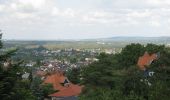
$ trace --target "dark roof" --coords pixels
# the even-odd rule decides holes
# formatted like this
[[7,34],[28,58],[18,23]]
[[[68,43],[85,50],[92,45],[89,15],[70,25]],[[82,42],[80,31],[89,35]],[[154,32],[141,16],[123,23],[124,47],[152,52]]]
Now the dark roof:
[[72,96],[68,97],[64,97],[63,99],[60,100],[78,100],[78,97]]

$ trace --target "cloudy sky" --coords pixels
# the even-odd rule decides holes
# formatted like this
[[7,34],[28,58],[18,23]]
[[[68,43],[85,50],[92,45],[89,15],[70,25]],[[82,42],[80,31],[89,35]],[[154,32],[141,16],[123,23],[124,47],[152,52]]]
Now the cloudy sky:
[[5,39],[18,39],[37,40],[35,39],[42,40],[47,40],[52,39],[50,40],[65,39],[76,39],[99,38],[105,37],[124,36],[170,36],[170,0],[0,0],[0,29],[3,30]]

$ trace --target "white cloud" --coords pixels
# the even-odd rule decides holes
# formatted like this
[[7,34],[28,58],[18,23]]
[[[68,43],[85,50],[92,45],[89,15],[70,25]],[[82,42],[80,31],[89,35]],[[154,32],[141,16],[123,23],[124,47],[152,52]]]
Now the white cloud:
[[74,17],[75,15],[75,13],[73,9],[69,8],[67,8],[63,13],[64,16]]
[[151,26],[156,27],[157,27],[161,26],[160,22],[156,21],[151,21],[149,22]]
[[82,19],[83,23],[89,23],[87,24],[91,23],[89,24],[102,23],[108,23],[110,19],[111,20],[112,19],[107,17],[113,17],[111,14],[111,13],[96,11],[93,12],[90,12],[82,15],[80,18]]
[[[18,34],[22,30],[23,36],[29,36],[37,34],[36,36],[39,36],[38,33],[44,34],[49,33],[49,38],[50,36],[55,37],[53,36],[67,37],[68,33],[72,34],[76,34],[83,33],[87,35],[91,36],[90,33],[99,33],[98,37],[105,35],[102,33],[107,33],[106,36],[117,35],[123,35],[134,34],[138,35],[138,33],[145,33],[144,36],[154,32],[161,36],[161,33],[166,33],[170,32],[169,27],[170,20],[169,22],[170,14],[170,0],[122,0],[89,0],[85,1],[73,0],[18,0],[6,0],[6,2],[0,4],[0,28],[5,28],[3,29],[8,30],[9,34],[13,33],[14,34]],[[83,36],[78,38],[84,38],[84,34]],[[152,31],[156,29],[158,31]],[[7,36],[11,36],[7,34]]]
[[34,14],[24,13],[20,13],[18,12],[15,14],[17,18],[21,19],[25,19],[34,18],[37,16],[32,15]]
[[10,5],[11,9],[16,10],[18,9],[18,7],[16,3],[11,3]]
[[170,0],[147,0],[145,1],[151,5],[160,6],[170,6]]
[[101,11],[95,11],[97,12],[93,12],[93,16],[96,17],[100,18],[101,17],[112,17],[113,16],[112,13],[105,12]]
[[86,24],[84,23],[89,24],[95,24],[98,23],[96,24],[100,23],[104,23],[102,24],[107,23],[110,21],[107,19],[102,18],[98,18],[87,16],[83,16],[82,19],[83,23]]
[[144,11],[135,11],[130,13],[129,12],[127,16],[129,17],[138,18],[142,18],[151,17],[152,14],[153,13],[147,10]]
[[[67,8],[63,10],[60,9],[56,7],[53,7],[51,11],[52,16],[56,16],[68,18],[72,18],[76,16],[76,12],[72,9],[71,8]],[[77,13],[78,15],[78,12]]]
[[60,11],[57,7],[53,7],[51,11],[51,13],[53,16],[57,16],[60,15]]
[[0,12],[3,12],[4,6],[5,5],[0,5]]
[[19,0],[19,2],[18,3],[23,6],[31,6],[35,8],[41,8],[46,4],[46,0]]

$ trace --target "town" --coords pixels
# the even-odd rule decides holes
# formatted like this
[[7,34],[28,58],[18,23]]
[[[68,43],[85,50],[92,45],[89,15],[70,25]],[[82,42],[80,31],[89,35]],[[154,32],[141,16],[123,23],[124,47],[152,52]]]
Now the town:
[[52,88],[55,90],[59,90],[61,92],[55,92],[52,94],[48,94],[47,97],[42,97],[47,100],[51,99],[52,100],[64,100],[68,99],[69,100],[77,100],[77,96],[81,93],[83,86],[76,84],[72,83],[67,76],[67,74],[70,71],[75,69],[79,69],[87,66],[94,62],[98,62],[99,60],[97,57],[102,53],[111,54],[115,54],[121,52],[121,48],[120,50],[116,52],[115,49],[107,49],[101,50],[100,48],[98,49],[79,49],[67,48],[59,50],[49,50],[42,46],[40,46],[36,48],[27,49],[29,48],[23,48],[18,50],[13,58],[14,61],[19,59],[23,59],[23,63],[19,66],[24,67],[25,71],[22,75],[22,79],[25,80],[30,80],[30,76],[32,76],[32,83],[38,79],[39,79],[42,83],[38,85],[45,84],[52,84]]

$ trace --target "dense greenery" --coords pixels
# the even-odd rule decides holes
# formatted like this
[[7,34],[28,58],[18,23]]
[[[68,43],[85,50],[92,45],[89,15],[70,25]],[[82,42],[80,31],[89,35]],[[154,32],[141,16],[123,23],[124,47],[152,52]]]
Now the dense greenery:
[[[170,62],[170,54],[169,49],[162,45],[159,45],[149,44],[145,46],[140,44],[131,44],[122,49],[122,53],[114,55],[100,54],[98,63],[97,61],[88,66],[82,69],[81,70],[81,77],[82,79],[81,84],[84,85],[84,89],[82,93],[79,98],[81,99],[79,100],[169,100],[170,94]],[[153,76],[145,76],[144,74],[145,72],[140,70],[137,66],[137,61],[139,57],[143,55],[145,51],[149,52],[150,54],[160,52],[160,56],[158,60],[155,61],[149,66],[148,71],[152,71],[155,72]]]
[[39,100],[43,100],[45,98],[49,98],[48,95],[53,93],[56,92],[58,92],[53,89],[53,85],[51,84],[43,84],[43,82],[40,77],[34,77],[32,82],[31,85],[31,90],[32,90],[35,97],[38,97],[35,99]]
[[71,70],[70,68],[66,74],[67,78],[73,83],[75,84],[79,84],[80,82],[80,68],[72,68]]
[[[11,60],[11,56],[15,53],[16,49],[12,49],[7,51],[6,52],[1,50],[0,57],[0,94],[1,100],[35,100],[35,97],[33,95],[31,90],[30,89],[30,80],[23,80],[21,77],[21,76],[23,73],[23,68],[20,67],[20,61],[16,62],[12,62]],[[1,47],[0,48],[2,48],[2,43],[0,43]]]
[[[42,100],[47,97],[48,97],[49,94],[56,92],[56,91],[53,90],[53,86],[50,84],[43,85],[41,79],[36,77],[33,77],[32,74],[32,68],[29,68],[21,66],[22,61],[12,61],[12,58],[15,53],[16,53],[16,49],[10,49],[8,50],[0,50],[0,94],[1,100]],[[22,79],[22,75],[26,72],[31,74],[30,75],[28,79]],[[2,49],[2,44],[0,40],[0,49]]]

